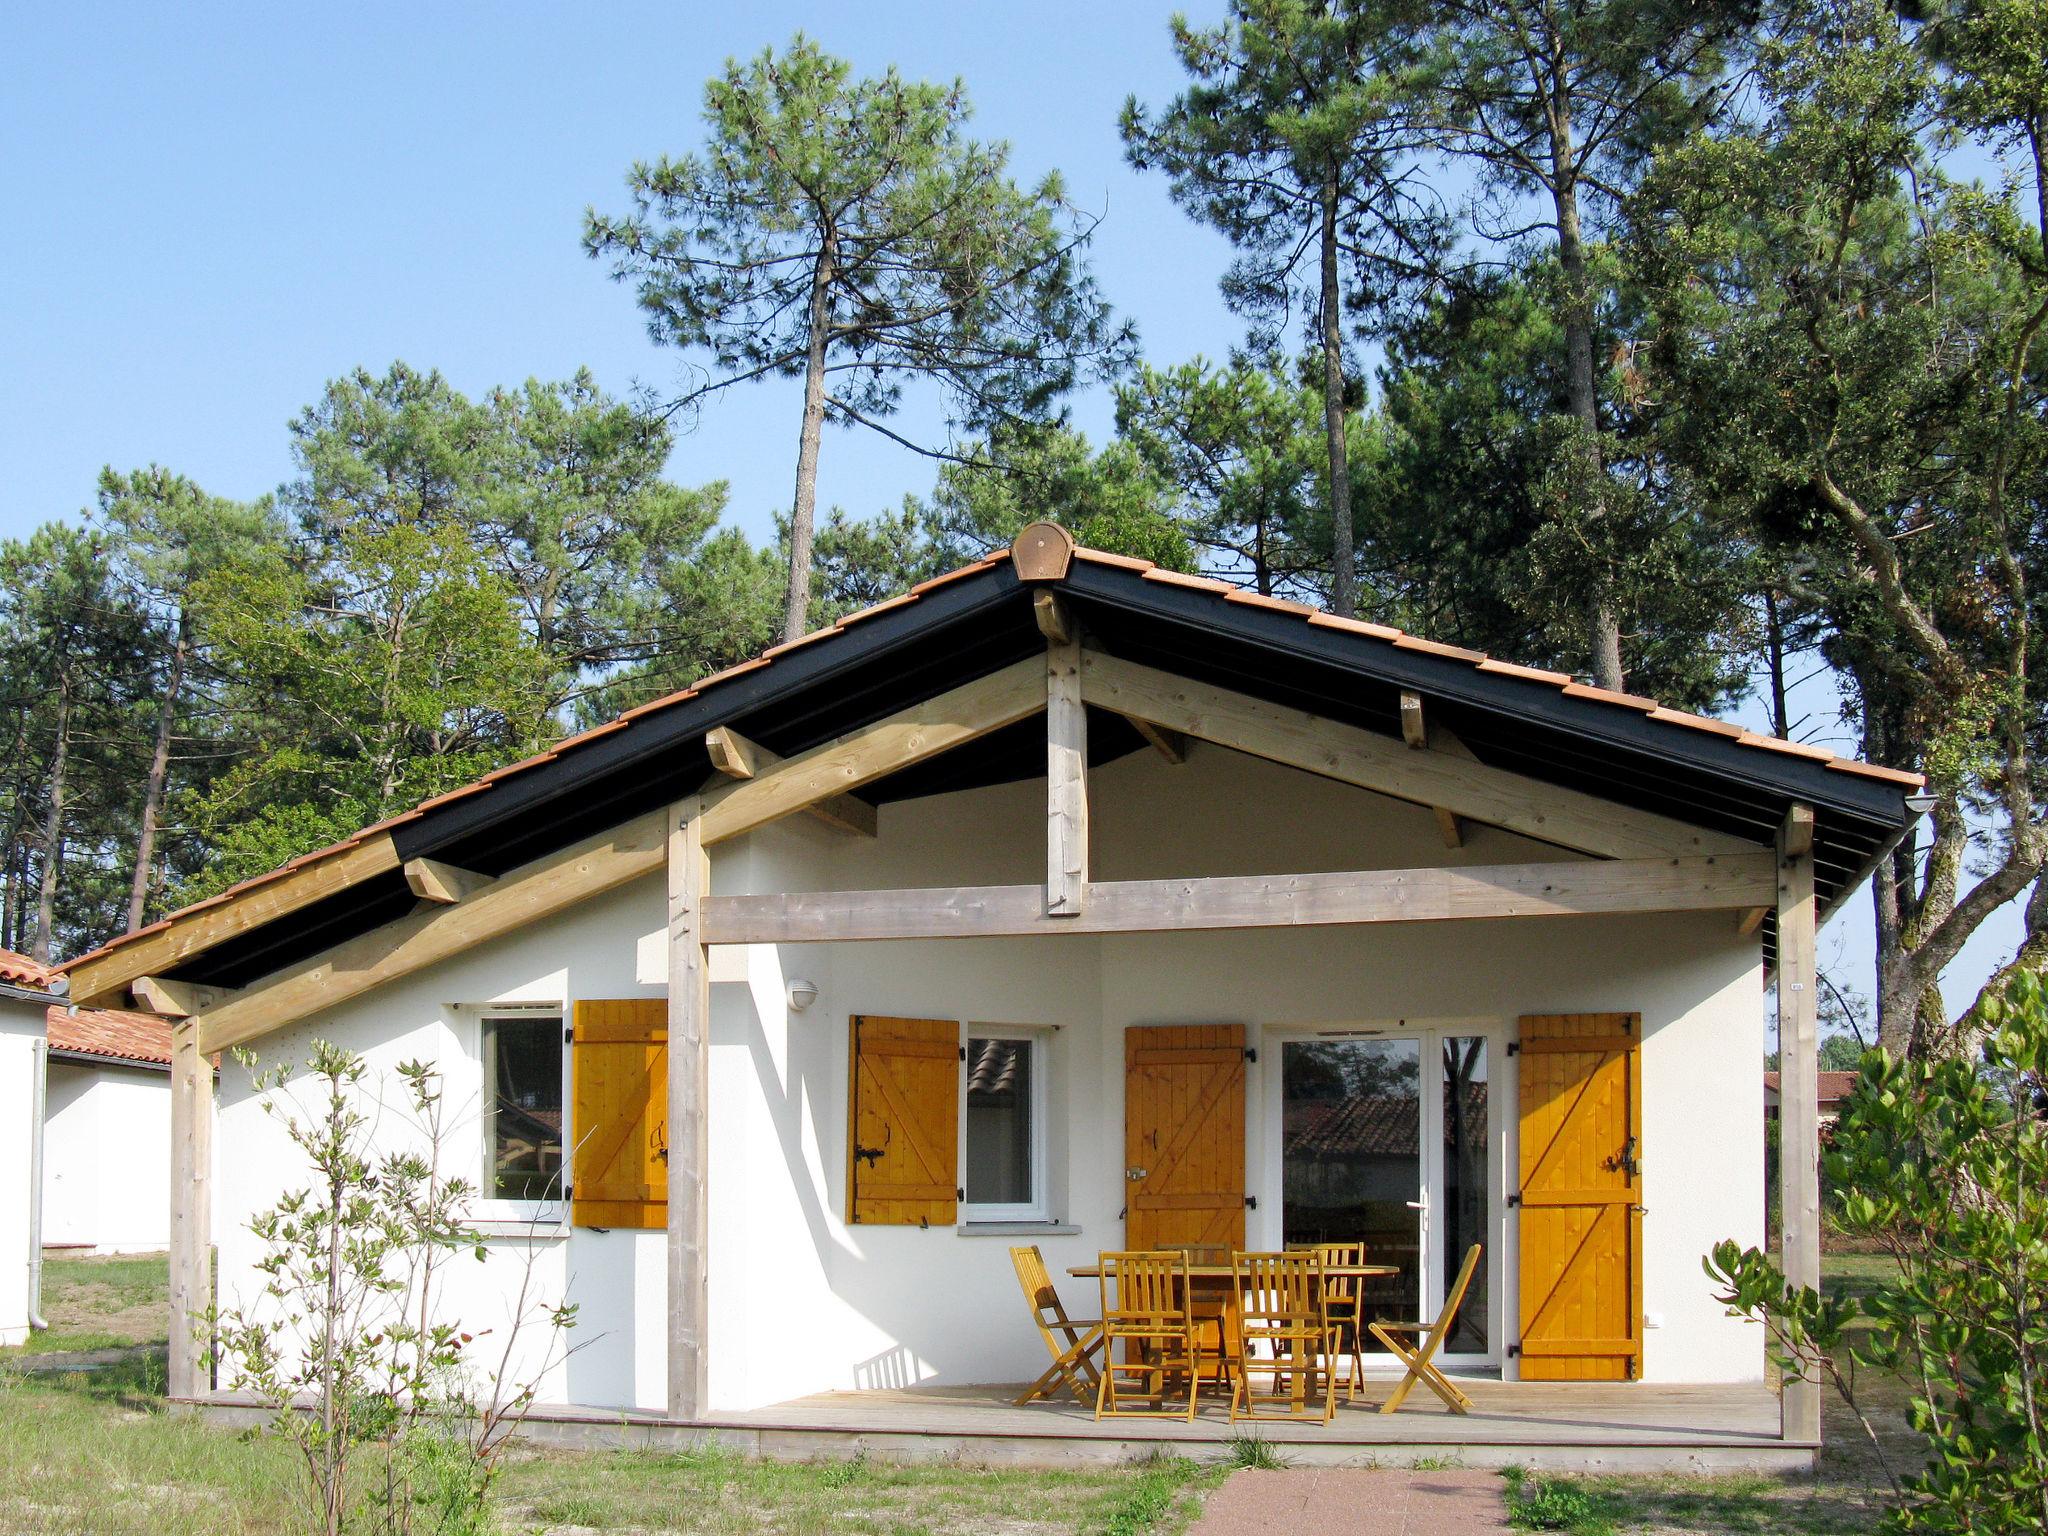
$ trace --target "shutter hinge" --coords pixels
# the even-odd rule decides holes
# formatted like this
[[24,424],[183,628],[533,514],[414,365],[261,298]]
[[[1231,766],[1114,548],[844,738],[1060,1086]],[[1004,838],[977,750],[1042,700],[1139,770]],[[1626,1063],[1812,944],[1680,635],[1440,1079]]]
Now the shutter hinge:
[[1256,1196],[1252,1195],[1248,1195],[1244,1197],[1244,1204],[1247,1209],[1254,1210],[1258,1210],[1258,1200]]
[[565,1044],[573,1043],[574,1037],[574,1032],[573,1025],[569,1026],[565,1026],[563,1033],[563,1040]]
[[1512,1041],[1507,1044],[1506,1051],[1509,1056],[1514,1056],[1520,1053],[1520,1041]]
[[1512,1193],[1507,1198],[1507,1205],[1512,1208],[1521,1206],[1522,1197],[1520,1193]]
[[1512,1344],[1507,1346],[1506,1353],[1509,1358],[1515,1358],[1520,1356],[1521,1352],[1519,1344]]
[[1249,1047],[1244,1049],[1244,1058],[1247,1062],[1256,1063],[1258,1059],[1258,1053],[1256,1047]]
[[963,1204],[965,1199],[963,1187],[956,1187],[956,1201]]
[[967,1051],[965,1047],[961,1046],[958,1053],[959,1059],[964,1063],[967,1059]]

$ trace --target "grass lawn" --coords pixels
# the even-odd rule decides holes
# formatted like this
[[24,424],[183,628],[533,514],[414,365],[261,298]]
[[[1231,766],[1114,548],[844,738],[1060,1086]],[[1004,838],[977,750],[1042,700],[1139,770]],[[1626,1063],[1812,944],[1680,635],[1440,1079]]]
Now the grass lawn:
[[[53,1327],[22,1348],[0,1352],[0,1531],[91,1531],[94,1536],[279,1536],[304,1529],[292,1503],[298,1470],[289,1446],[163,1411],[166,1260],[153,1256],[133,1259],[54,1258],[46,1263],[44,1310]],[[885,1536],[962,1532],[1007,1536],[1176,1536],[1223,1473],[1181,1461],[1066,1472],[1019,1471],[942,1463],[899,1466],[868,1462],[758,1463],[730,1454],[583,1453],[516,1450],[499,1486],[497,1525],[504,1532],[714,1533],[718,1536],[805,1536],[853,1529]],[[120,1350],[121,1354],[92,1369],[46,1369],[55,1353]]]

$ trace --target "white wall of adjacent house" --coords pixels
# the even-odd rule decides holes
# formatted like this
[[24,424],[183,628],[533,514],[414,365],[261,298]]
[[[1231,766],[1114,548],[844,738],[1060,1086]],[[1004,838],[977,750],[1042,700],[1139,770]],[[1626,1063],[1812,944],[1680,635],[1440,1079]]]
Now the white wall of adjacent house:
[[[1698,1259],[1719,1238],[1762,1241],[1762,1110],[1755,1083],[1764,1023],[1759,949],[1724,913],[1146,935],[719,948],[713,952],[710,1206],[711,1399],[716,1409],[755,1407],[833,1389],[1027,1380],[1046,1364],[1010,1266],[1010,1235],[847,1222],[849,1017],[869,1013],[1048,1029],[1047,1212],[1061,1223],[1037,1238],[1075,1313],[1093,1315],[1092,1284],[1063,1273],[1122,1243],[1124,1031],[1151,1023],[1242,1022],[1255,1046],[1298,1032],[1370,1028],[1488,1033],[1504,1047],[1520,1013],[1622,1011],[1643,1016],[1646,1380],[1662,1382],[1757,1380],[1764,1374],[1761,1336],[1714,1305]],[[1432,813],[1199,743],[1178,767],[1147,751],[1098,768],[1090,778],[1095,879],[1507,862],[1568,855],[1491,828],[1468,828],[1463,849],[1446,851]],[[477,1005],[663,995],[665,988],[664,898],[657,876],[323,1013],[258,1044],[267,1061],[303,1057],[316,1036],[365,1054],[386,1141],[403,1139],[392,1069],[411,1057],[436,1060],[447,1078],[451,1157],[468,1174],[482,1167]],[[534,1301],[568,1298],[581,1309],[566,1361],[529,1328],[512,1373],[541,1372],[542,1401],[658,1410],[665,1400],[664,1234],[571,1229],[550,1221],[535,1234],[492,1237],[489,1262],[451,1270],[449,1308],[498,1349],[523,1283]],[[1042,779],[883,806],[878,840],[851,839],[800,817],[713,851],[713,889],[724,893],[1042,881],[1045,791]],[[260,1290],[248,1217],[305,1178],[279,1131],[232,1065],[223,1071],[215,1163],[221,1298],[230,1306]],[[1513,1064],[1496,1051],[1491,1127],[1495,1205],[1494,1339],[1513,1338]],[[1266,1048],[1248,1071],[1247,1187],[1262,1197],[1247,1238],[1277,1241],[1277,1172],[1264,1073],[1278,1057]],[[815,1003],[792,1013],[785,992],[799,977],[817,987]]]
[[29,1273],[32,1203],[30,1184],[33,1150],[34,1094],[44,1028],[44,1004],[0,995],[0,1347],[22,1344],[29,1334]]
[[43,1177],[43,1236],[45,1245],[107,1254],[161,1251],[168,1245],[169,1193],[170,1080],[167,1071],[113,1063],[52,1060],[48,1068]]

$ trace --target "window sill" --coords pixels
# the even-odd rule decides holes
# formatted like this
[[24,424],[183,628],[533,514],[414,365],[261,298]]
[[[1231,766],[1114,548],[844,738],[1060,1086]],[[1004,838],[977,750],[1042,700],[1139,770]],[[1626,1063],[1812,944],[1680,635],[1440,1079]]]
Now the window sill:
[[1082,1228],[1074,1224],[1045,1221],[969,1221],[956,1226],[956,1234],[961,1237],[1073,1236],[1081,1234]]
[[557,1208],[529,1215],[506,1215],[483,1214],[470,1216],[460,1223],[465,1231],[487,1238],[528,1238],[538,1241],[564,1240],[571,1231],[567,1209]]

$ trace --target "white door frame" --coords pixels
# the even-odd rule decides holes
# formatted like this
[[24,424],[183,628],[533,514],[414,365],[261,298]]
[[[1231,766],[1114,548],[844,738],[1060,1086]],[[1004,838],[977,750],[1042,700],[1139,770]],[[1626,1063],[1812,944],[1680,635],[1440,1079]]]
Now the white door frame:
[[[1444,1300],[1441,1217],[1444,1209],[1443,1096],[1438,1065],[1445,1037],[1485,1037],[1489,1091],[1486,1182],[1489,1206],[1484,1225],[1488,1352],[1484,1354],[1444,1352],[1439,1358],[1448,1367],[1482,1371],[1501,1365],[1510,1319],[1506,1297],[1513,1273],[1508,1198],[1513,1177],[1514,1129],[1519,1123],[1517,1075],[1509,1070],[1508,1045],[1518,1037],[1514,1016],[1407,1018],[1307,1025],[1264,1025],[1259,1034],[1258,1115],[1254,1117],[1252,1170],[1248,1180],[1258,1198],[1258,1208],[1249,1214],[1248,1238],[1277,1250],[1284,1241],[1282,1051],[1289,1042],[1348,1039],[1416,1039],[1422,1062],[1421,1121],[1424,1218],[1420,1223],[1420,1319],[1434,1319]],[[1382,1352],[1366,1354],[1367,1372],[1398,1370],[1390,1358]]]

